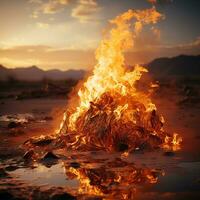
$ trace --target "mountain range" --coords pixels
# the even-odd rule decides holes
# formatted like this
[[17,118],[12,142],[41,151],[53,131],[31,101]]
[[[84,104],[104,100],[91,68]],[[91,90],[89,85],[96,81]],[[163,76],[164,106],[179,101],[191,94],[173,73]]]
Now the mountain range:
[[149,71],[152,75],[156,77],[183,76],[200,76],[200,55],[194,56],[184,55],[180,55],[175,57],[169,58],[168,57],[158,58],[147,64]]
[[74,79],[78,80],[84,77],[85,73],[85,71],[83,70],[71,70],[63,71],[55,69],[45,71],[41,69],[36,66],[34,66],[23,68],[16,68],[10,69],[0,65],[0,80],[6,80],[10,78],[13,78],[18,80],[33,81],[37,81],[41,80],[45,78],[47,79],[58,80],[70,79]]
[[[157,77],[180,76],[195,76],[200,75],[200,55],[195,56],[183,55],[182,55],[170,58],[166,57],[154,59],[153,61],[145,65],[148,67],[149,71],[153,76]],[[55,69],[56,70],[51,70],[45,71],[41,69],[36,66],[33,66],[25,68],[16,68],[10,69],[0,65],[0,80],[6,80],[10,78],[14,78],[18,80],[34,81],[38,81],[44,79],[44,78],[49,79],[57,80],[70,79],[75,79],[77,80],[83,78],[86,72],[87,71],[81,70],[71,70],[63,71]]]

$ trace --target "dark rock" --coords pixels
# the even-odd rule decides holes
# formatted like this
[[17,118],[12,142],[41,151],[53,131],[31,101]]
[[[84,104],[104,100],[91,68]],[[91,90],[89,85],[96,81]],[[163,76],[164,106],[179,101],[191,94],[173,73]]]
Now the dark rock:
[[27,160],[31,160],[34,154],[34,151],[32,150],[30,150],[26,152],[25,153],[23,156],[24,159]]
[[103,198],[101,197],[89,197],[84,200],[103,200]]
[[78,199],[70,194],[66,193],[62,193],[60,194],[54,194],[51,198],[51,200],[75,200]]
[[71,167],[76,168],[80,168],[80,163],[76,162],[71,162],[70,165]]
[[119,143],[117,146],[117,150],[120,152],[124,152],[124,151],[128,150],[129,146],[128,148],[128,144],[123,143]]
[[165,151],[163,155],[166,156],[174,156],[176,154],[174,152],[170,151],[166,151],[166,153]]
[[56,160],[60,158],[54,154],[55,153],[49,152],[47,153],[46,153],[42,159],[43,161],[48,160]]
[[0,190],[0,199],[3,200],[15,200],[14,196],[12,194],[5,190]]
[[47,116],[43,118],[45,119],[44,120],[48,121],[53,120],[53,117],[49,116]]
[[59,157],[54,154],[55,153],[49,152],[48,153],[47,152],[41,160],[41,163],[47,167],[47,168],[51,168],[50,167],[57,164],[58,162]]
[[[2,168],[0,168],[0,178],[4,178],[8,176],[8,173]],[[0,199],[1,199],[1,198],[0,197]]]
[[19,168],[18,166],[14,166],[10,165],[12,166],[8,166],[4,169],[6,169],[6,171],[14,171]]
[[19,123],[17,123],[13,121],[12,121],[8,124],[8,128],[12,129],[10,128],[16,128],[21,126],[21,124]]
[[35,145],[40,146],[44,146],[48,145],[52,143],[54,139],[50,138],[44,138],[46,139],[42,139],[40,140],[41,139],[31,142]]

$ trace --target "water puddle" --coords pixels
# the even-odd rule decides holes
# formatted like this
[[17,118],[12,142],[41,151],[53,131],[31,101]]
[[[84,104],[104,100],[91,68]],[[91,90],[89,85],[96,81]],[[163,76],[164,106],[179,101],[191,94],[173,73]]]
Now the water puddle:
[[[138,155],[132,155],[126,158],[121,158],[116,154],[111,155],[93,152],[95,153],[67,153],[58,159],[58,162],[50,165],[40,162],[34,163],[34,167],[30,167],[23,166],[13,171],[10,171],[9,174],[14,181],[22,182],[25,185],[43,188],[43,187],[52,188],[61,188],[77,197],[81,196],[90,197],[98,197],[100,196],[105,199],[124,199],[121,197],[125,196],[129,199],[135,199],[135,194],[142,194],[143,190],[147,196],[143,195],[148,200],[148,193],[162,194],[169,193],[182,193],[185,191],[194,192],[198,192],[200,188],[200,162],[189,162],[177,161],[176,157],[170,158],[162,156],[157,153],[150,153]],[[156,155],[158,159],[154,159]],[[63,151],[59,151],[60,154]]]
[[29,113],[25,113],[21,114],[17,114],[3,115],[0,116],[0,121],[6,122],[10,122],[23,123],[21,124],[25,123],[28,123],[29,121],[33,121],[35,118],[33,114]]
[[29,184],[40,186],[63,187],[70,187],[71,189],[76,188],[79,186],[79,181],[75,179],[73,180],[68,179],[68,178],[65,173],[65,168],[63,163],[61,162],[59,162],[59,163],[50,167],[46,167],[45,165],[40,164],[39,163],[37,167],[33,168],[20,168],[10,173],[16,180],[19,180],[25,182]]
[[182,162],[176,165],[178,166],[173,171],[165,170],[166,172],[166,176],[162,177],[160,177],[159,182],[158,184],[153,187],[153,191],[155,189],[156,191],[163,192],[174,192],[193,191],[199,191],[200,189],[200,162]]

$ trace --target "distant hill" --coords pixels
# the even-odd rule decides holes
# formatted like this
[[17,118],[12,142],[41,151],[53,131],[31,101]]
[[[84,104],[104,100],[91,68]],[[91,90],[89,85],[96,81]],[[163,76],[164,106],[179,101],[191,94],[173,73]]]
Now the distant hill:
[[151,62],[148,64],[147,65],[149,69],[150,73],[157,77],[174,76],[194,76],[199,75],[200,77],[200,55],[195,56],[181,55],[180,56],[169,58],[165,57],[156,59]]
[[[200,77],[200,55],[196,56],[180,55],[180,56],[169,58],[166,57],[154,59],[153,61],[147,64],[150,73],[157,78],[167,77],[172,76],[194,76],[199,75]],[[0,66],[0,80],[6,80],[10,78],[14,78],[19,80],[36,81],[44,79],[44,78],[49,79],[57,80],[70,79],[74,79],[78,80],[83,78],[86,72],[83,70],[72,70],[62,71],[55,69],[56,70],[51,70],[45,71],[35,66],[33,66],[25,68],[19,68],[9,69],[1,65]]]
[[55,70],[51,70],[45,71],[35,66],[33,66],[25,68],[19,68],[9,69],[1,65],[0,66],[0,80],[7,80],[11,78],[13,78],[19,80],[34,81],[38,81],[44,79],[44,78],[49,79],[57,80],[70,79],[74,79],[78,80],[83,78],[85,74],[85,71],[83,70],[69,70],[65,71]]

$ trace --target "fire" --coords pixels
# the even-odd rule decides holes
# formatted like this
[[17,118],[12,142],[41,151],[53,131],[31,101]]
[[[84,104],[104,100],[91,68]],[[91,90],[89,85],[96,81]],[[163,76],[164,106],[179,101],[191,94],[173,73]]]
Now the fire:
[[[110,35],[101,42],[99,47],[96,52],[97,65],[94,68],[93,75],[84,83],[84,87],[79,90],[78,94],[80,98],[80,104],[77,108],[75,112],[70,116],[69,123],[69,128],[75,129],[76,125],[75,124],[78,118],[84,111],[88,110],[90,106],[90,102],[94,102],[102,96],[106,92],[113,91],[118,93],[124,96],[128,95],[132,95],[136,96],[136,90],[134,86],[135,82],[141,78],[142,72],[148,72],[144,67],[137,65],[133,72],[125,72],[124,56],[124,52],[132,47],[134,43],[134,37],[136,37],[142,29],[144,24],[156,23],[163,16],[154,9],[154,8],[141,11],[137,11],[131,10],[117,17],[113,20],[111,20],[111,24],[117,26],[110,31]],[[136,21],[133,32],[130,29],[130,20],[135,17],[137,21]]]
[[86,193],[92,195],[103,195],[103,194],[99,188],[94,185],[91,185],[90,182],[89,176],[88,178],[84,172],[84,170],[78,170],[74,168],[71,167],[67,170],[69,170],[69,172],[77,176],[77,178],[80,182],[79,191],[79,193]]
[[[138,65],[131,71],[126,68],[125,63],[124,53],[134,46],[134,42],[142,30],[144,25],[154,24],[165,17],[154,8],[143,10],[129,10],[121,15],[110,21],[113,28],[107,33],[96,51],[96,57],[97,63],[95,66],[92,74],[78,91],[79,102],[76,106],[70,109],[64,114],[64,118],[60,126],[59,134],[68,134],[69,138],[68,147],[75,149],[80,149],[84,150],[91,149],[103,149],[109,151],[125,151],[129,152],[146,147],[151,148],[158,147],[167,144],[170,146],[179,145],[181,141],[180,137],[177,135],[172,136],[164,131],[163,127],[164,119],[156,113],[156,105],[151,101],[150,94],[141,91],[137,89],[136,84],[140,79],[143,73],[149,72],[145,67]],[[135,22],[132,27],[131,22],[134,18]]]
[[77,178],[80,182],[79,186],[78,193],[83,195],[86,194],[92,196],[98,196],[105,197],[102,199],[133,199],[137,190],[137,186],[144,184],[153,184],[157,183],[159,176],[164,176],[164,171],[160,170],[145,168],[139,168],[132,164],[122,160],[118,158],[118,159],[113,160],[98,168],[86,168],[82,167],[80,168],[66,167],[66,174],[72,174],[72,179]]

